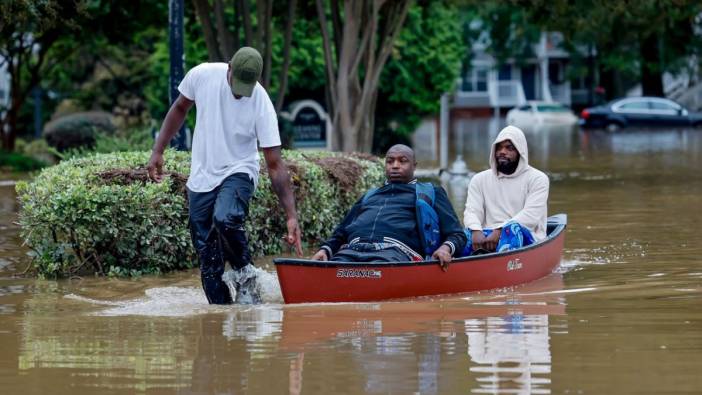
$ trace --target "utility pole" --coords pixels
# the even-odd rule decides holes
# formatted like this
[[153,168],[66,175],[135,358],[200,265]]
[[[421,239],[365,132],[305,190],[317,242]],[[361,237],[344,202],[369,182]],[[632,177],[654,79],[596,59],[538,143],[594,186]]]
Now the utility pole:
[[[184,29],[183,25],[184,13],[184,9],[183,0],[169,0],[169,46],[170,64],[169,87],[169,103],[172,104],[179,96],[178,86],[182,80],[184,75]],[[187,150],[185,128],[183,124],[176,136],[171,142],[172,147],[178,150]]]

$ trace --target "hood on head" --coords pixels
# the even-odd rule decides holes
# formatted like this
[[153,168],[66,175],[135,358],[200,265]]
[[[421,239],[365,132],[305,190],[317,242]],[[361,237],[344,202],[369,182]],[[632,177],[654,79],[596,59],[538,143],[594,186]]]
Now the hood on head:
[[502,129],[494,141],[491,150],[489,160],[490,167],[495,173],[497,176],[497,165],[495,157],[496,147],[498,144],[506,140],[510,140],[517,149],[520,155],[518,167],[514,173],[510,175],[501,174],[502,176],[509,177],[513,177],[518,175],[525,171],[529,167],[528,160],[528,150],[526,138],[522,130],[512,125],[509,125]]

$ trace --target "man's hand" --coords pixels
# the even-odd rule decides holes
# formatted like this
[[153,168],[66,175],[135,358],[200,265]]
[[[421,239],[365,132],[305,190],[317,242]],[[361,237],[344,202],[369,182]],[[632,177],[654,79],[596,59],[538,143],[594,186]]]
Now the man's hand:
[[282,158],[280,146],[272,147],[263,148],[264,157],[268,168],[268,174],[271,181],[271,187],[276,194],[286,213],[288,219],[287,224],[288,234],[285,240],[291,245],[296,247],[297,256],[302,256],[301,237],[301,232],[298,224],[294,198],[290,183],[290,178],[285,164]]
[[148,175],[151,180],[155,182],[161,182],[163,179],[163,172],[164,160],[162,154],[155,151],[153,151],[147,166]]
[[289,218],[287,221],[287,227],[288,233],[285,239],[286,241],[291,247],[294,246],[298,257],[302,257],[301,237],[301,233],[300,228],[298,222],[296,218]]
[[432,258],[440,261],[440,264],[443,271],[447,271],[452,258],[449,246],[444,244],[432,254]]
[[497,246],[499,242],[501,234],[501,228],[496,228],[498,229],[493,229],[492,233],[488,236],[485,239],[483,245],[484,243],[484,248],[489,251],[492,252],[496,251]]
[[321,249],[311,257],[311,260],[326,261],[330,260],[329,259],[328,255],[327,257],[327,252],[325,249]]
[[482,249],[485,249],[484,245],[486,238],[482,230],[473,230],[472,233],[472,250],[475,251]]

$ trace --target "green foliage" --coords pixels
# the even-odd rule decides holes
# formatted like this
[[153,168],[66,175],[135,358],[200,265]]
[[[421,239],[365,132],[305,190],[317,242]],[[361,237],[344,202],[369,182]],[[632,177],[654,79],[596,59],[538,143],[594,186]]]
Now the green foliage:
[[[149,36],[152,37],[153,43],[150,54],[140,61],[146,65],[146,78],[143,82],[142,93],[146,100],[148,108],[152,117],[159,121],[165,117],[169,107],[169,69],[170,65],[168,35],[168,30],[164,27],[154,27],[149,30]],[[184,44],[185,60],[185,74],[190,68],[207,61],[208,55],[199,23],[196,17],[187,12],[184,22],[185,30]],[[194,111],[190,111],[187,123],[194,130]],[[187,11],[192,7],[186,7]]]
[[[702,28],[702,20],[698,17],[702,11],[702,3],[695,0],[666,1],[644,0],[633,2],[578,0],[535,0],[521,7],[531,23],[538,26],[543,30],[562,32],[566,39],[566,47],[572,55],[571,60],[575,63],[584,63],[584,58],[577,53],[590,46],[595,50],[600,79],[599,84],[605,86],[609,97],[622,95],[626,87],[621,85],[629,79],[640,79],[645,95],[647,86],[651,81],[645,80],[656,78],[661,85],[661,74],[666,71],[674,74],[685,69],[692,74],[698,73],[699,55],[702,51],[702,38],[694,32]],[[696,57],[698,65],[689,63]]]
[[[21,206],[19,220],[22,227],[21,235],[33,252],[33,264],[38,273],[45,276],[67,276],[89,272],[121,276],[160,273],[191,267],[196,263],[188,229],[187,203],[182,186],[183,178],[172,176],[158,184],[144,181],[144,171],[134,170],[147,163],[149,152],[126,152],[71,159],[44,170],[31,182],[19,182],[16,188]],[[315,245],[328,235],[354,201],[368,188],[381,182],[383,178],[383,167],[381,162],[324,152],[283,151],[291,171],[300,222],[305,243]],[[257,256],[280,253],[282,249],[281,238],[285,233],[285,215],[273,192],[264,166],[250,206],[249,219],[246,226],[252,253]],[[166,172],[187,174],[189,170],[189,153],[166,151]],[[354,174],[355,184],[347,189],[334,175],[352,168],[354,163],[361,172]],[[114,174],[116,169],[132,169],[131,177],[99,177],[109,171]],[[330,158],[331,162],[319,163]]]
[[[462,59],[465,55],[466,49],[463,38],[461,16],[459,9],[448,2],[438,1],[429,1],[430,7],[425,4],[415,4],[409,10],[405,24],[395,44],[395,49],[382,74],[376,116],[377,128],[376,137],[389,134],[408,136],[414,131],[424,116],[437,113],[439,109],[441,94],[451,91],[460,72]],[[384,147],[380,147],[376,144],[377,150],[382,151]]]
[[117,152],[144,151],[149,151],[152,147],[154,143],[151,129],[144,127],[134,129],[118,130],[113,134],[105,134],[99,133],[95,135],[95,140],[93,145],[88,147],[81,147],[70,149],[62,153],[57,153],[60,159],[65,160],[80,157],[90,156],[95,154],[104,153],[102,154]]
[[16,152],[7,152],[3,150],[0,150],[0,169],[8,169],[11,171],[29,171],[41,169],[47,165],[46,162],[41,161],[29,156]]
[[[325,66],[322,39],[319,26],[319,22],[316,18],[308,19],[298,16],[295,21],[292,38],[292,45],[288,70],[288,93],[285,103],[312,98],[323,103],[325,78],[324,70]],[[272,56],[273,64],[270,92],[272,99],[278,95],[279,85],[279,75],[282,64],[283,44],[283,36],[281,27],[281,33],[273,35],[273,47]]]
[[109,113],[101,112],[82,112],[64,116],[54,120],[45,125],[44,130],[44,137],[50,146],[54,147],[60,151],[64,151],[68,149],[94,145],[96,136],[99,133],[113,134],[116,129],[112,121],[112,117]]
[[542,28],[531,21],[528,7],[524,7],[513,3],[501,1],[485,1],[479,2],[479,6],[467,12],[468,25],[467,34],[471,42],[482,39],[482,33],[487,33],[489,44],[487,52],[494,56],[499,65],[503,64],[511,58],[516,64],[522,64],[535,55],[532,46],[539,41]]
[[58,160],[61,154],[54,148],[49,146],[45,139],[36,139],[28,142],[22,139],[17,139],[15,148],[15,152],[25,155],[45,164],[55,164]]

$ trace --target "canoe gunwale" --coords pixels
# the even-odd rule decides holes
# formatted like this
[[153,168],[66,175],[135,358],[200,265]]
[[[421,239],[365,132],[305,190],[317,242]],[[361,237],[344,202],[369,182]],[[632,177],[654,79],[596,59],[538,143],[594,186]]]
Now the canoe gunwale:
[[[538,242],[522,248],[511,250],[458,258],[454,259],[451,264],[468,263],[496,257],[505,257],[513,255],[517,255],[527,251],[545,246],[555,241],[564,231],[567,225],[567,214],[557,214],[548,218],[548,224],[555,227],[546,238]],[[437,260],[428,260],[416,262],[412,261],[400,262],[375,263],[371,262],[343,262],[319,261],[306,259],[284,258],[274,258],[273,262],[276,266],[280,265],[301,266],[325,268],[344,267],[370,267],[374,266],[381,267],[424,266],[435,265],[440,262]]]

